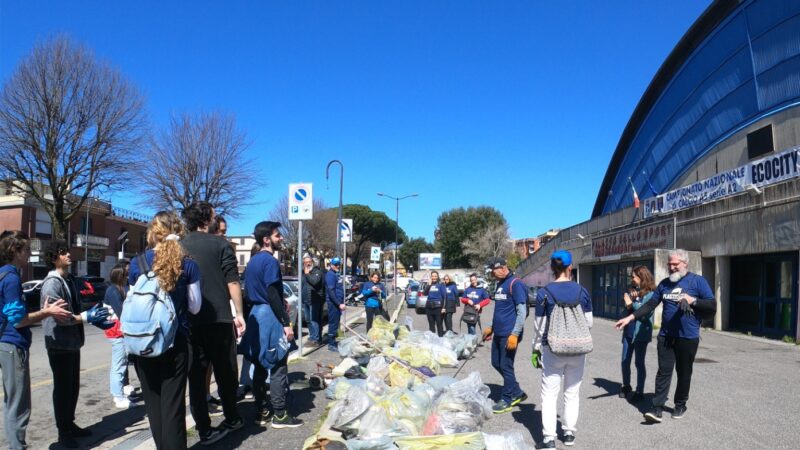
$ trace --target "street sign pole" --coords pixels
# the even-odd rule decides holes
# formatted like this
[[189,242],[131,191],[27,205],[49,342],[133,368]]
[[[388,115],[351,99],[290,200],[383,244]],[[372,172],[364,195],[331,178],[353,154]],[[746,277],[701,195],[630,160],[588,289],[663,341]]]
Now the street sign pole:
[[[343,251],[342,264],[342,278],[344,295],[346,300],[347,292],[347,257],[346,242],[342,242]],[[347,319],[346,313],[347,307],[345,301],[345,308],[343,318],[346,325]],[[343,336],[347,337],[346,336],[346,328],[342,328],[343,332]]]
[[[303,290],[303,269],[302,260],[303,238],[303,220],[298,220],[298,237],[297,254],[298,288],[298,294],[299,298],[298,305],[298,336],[297,338],[299,350],[299,354],[302,358],[303,352],[303,337],[302,324],[303,300],[302,296]],[[309,324],[311,318],[309,317]]]
[[289,185],[288,202],[289,212],[288,216],[289,220],[298,220],[297,265],[298,289],[297,325],[298,333],[296,338],[298,345],[301,358],[303,354],[303,340],[302,321],[303,301],[302,295],[303,289],[303,269],[302,265],[303,243],[303,220],[311,220],[313,217],[313,188],[311,183],[295,183]]

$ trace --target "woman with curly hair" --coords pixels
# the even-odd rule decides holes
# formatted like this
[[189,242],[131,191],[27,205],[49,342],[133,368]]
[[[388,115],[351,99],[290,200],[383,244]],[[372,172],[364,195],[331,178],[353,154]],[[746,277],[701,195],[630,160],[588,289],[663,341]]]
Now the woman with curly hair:
[[128,282],[134,286],[139,276],[153,271],[162,290],[168,292],[175,308],[180,325],[172,348],[157,357],[135,357],[135,367],[141,384],[151,431],[158,449],[186,449],[185,398],[189,360],[188,341],[189,330],[188,313],[197,314],[201,308],[200,273],[198,265],[188,257],[179,242],[186,232],[181,221],[175,213],[162,211],[156,214],[148,226],[147,233],[148,248],[143,256],[148,267],[140,267],[140,257],[131,260]]

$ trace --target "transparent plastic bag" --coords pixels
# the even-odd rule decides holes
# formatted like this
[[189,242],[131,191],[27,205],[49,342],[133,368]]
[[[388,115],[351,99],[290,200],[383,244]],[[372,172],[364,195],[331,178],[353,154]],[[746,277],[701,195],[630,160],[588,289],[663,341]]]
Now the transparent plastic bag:
[[379,401],[375,403],[385,409],[389,417],[397,422],[397,428],[403,429],[403,435],[416,435],[420,434],[424,421],[428,417],[432,402],[432,400],[425,392],[418,392],[408,389],[392,389]]
[[371,439],[364,439],[360,437],[347,440],[346,445],[348,450],[396,450],[393,440],[388,436],[382,436]]
[[368,347],[354,335],[353,336],[339,340],[337,344],[340,356],[345,357],[357,358],[371,354],[375,351]]
[[395,362],[392,362],[389,368],[389,384],[393,387],[400,387],[404,388],[409,386],[416,382],[415,380],[417,376],[410,373],[408,369],[401,365]]
[[466,378],[451,384],[438,397],[434,406],[434,412],[439,416],[439,428],[432,432],[436,434],[446,434],[479,431],[482,426],[492,415],[492,405],[489,399],[490,389],[482,381],[478,372],[474,371]]
[[395,342],[395,324],[389,322],[382,317],[379,316],[374,319],[372,327],[367,334],[367,338],[376,346],[381,349],[393,346]]
[[389,373],[389,363],[385,357],[378,355],[371,358],[367,366],[367,375],[376,377],[381,379],[385,379]]
[[522,433],[514,431],[498,434],[492,434],[482,433],[486,447],[486,450],[526,450],[530,447],[525,442]]
[[438,436],[413,436],[398,438],[395,439],[395,444],[402,450],[438,450],[448,448],[448,449],[471,450],[483,450],[485,446],[481,433],[466,433]]
[[345,429],[349,425],[355,428],[355,424],[350,424],[361,416],[372,405],[372,401],[366,391],[359,387],[351,386],[346,392],[344,398],[336,402],[331,409],[330,413],[332,426],[337,429],[341,430]]
[[368,439],[377,438],[381,436],[396,436],[406,434],[396,424],[392,417],[389,414],[381,405],[375,404],[366,411],[361,418],[358,431],[358,437]]

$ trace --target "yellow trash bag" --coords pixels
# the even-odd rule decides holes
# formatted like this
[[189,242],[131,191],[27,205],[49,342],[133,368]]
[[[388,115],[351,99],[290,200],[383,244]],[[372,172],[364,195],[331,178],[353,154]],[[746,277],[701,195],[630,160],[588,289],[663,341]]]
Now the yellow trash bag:
[[395,342],[394,330],[397,326],[387,321],[382,316],[378,316],[374,319],[372,327],[367,334],[368,339],[379,348],[384,349],[393,346]]
[[395,362],[392,362],[389,367],[389,385],[395,387],[402,387],[404,388],[412,385],[418,377],[410,373],[410,371],[401,365]]
[[478,432],[447,435],[431,436],[413,436],[398,438],[395,439],[395,444],[402,450],[434,450],[447,449],[470,450],[485,450],[485,443],[482,434]]
[[406,362],[413,367],[428,367],[433,373],[438,374],[441,366],[436,361],[434,354],[430,349],[417,346],[412,344],[399,343],[396,347],[387,351],[387,353]]

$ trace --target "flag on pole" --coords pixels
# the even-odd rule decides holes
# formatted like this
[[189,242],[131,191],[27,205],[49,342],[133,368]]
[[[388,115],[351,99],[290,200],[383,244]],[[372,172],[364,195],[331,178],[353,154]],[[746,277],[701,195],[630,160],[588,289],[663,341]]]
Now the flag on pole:
[[629,176],[629,180],[632,190],[633,197],[634,203],[634,207],[638,209],[640,206],[640,201],[639,197],[630,177]]
[[649,178],[646,171],[644,169],[642,172],[643,176],[644,175],[648,185],[648,187],[654,196],[658,196],[659,195]]

